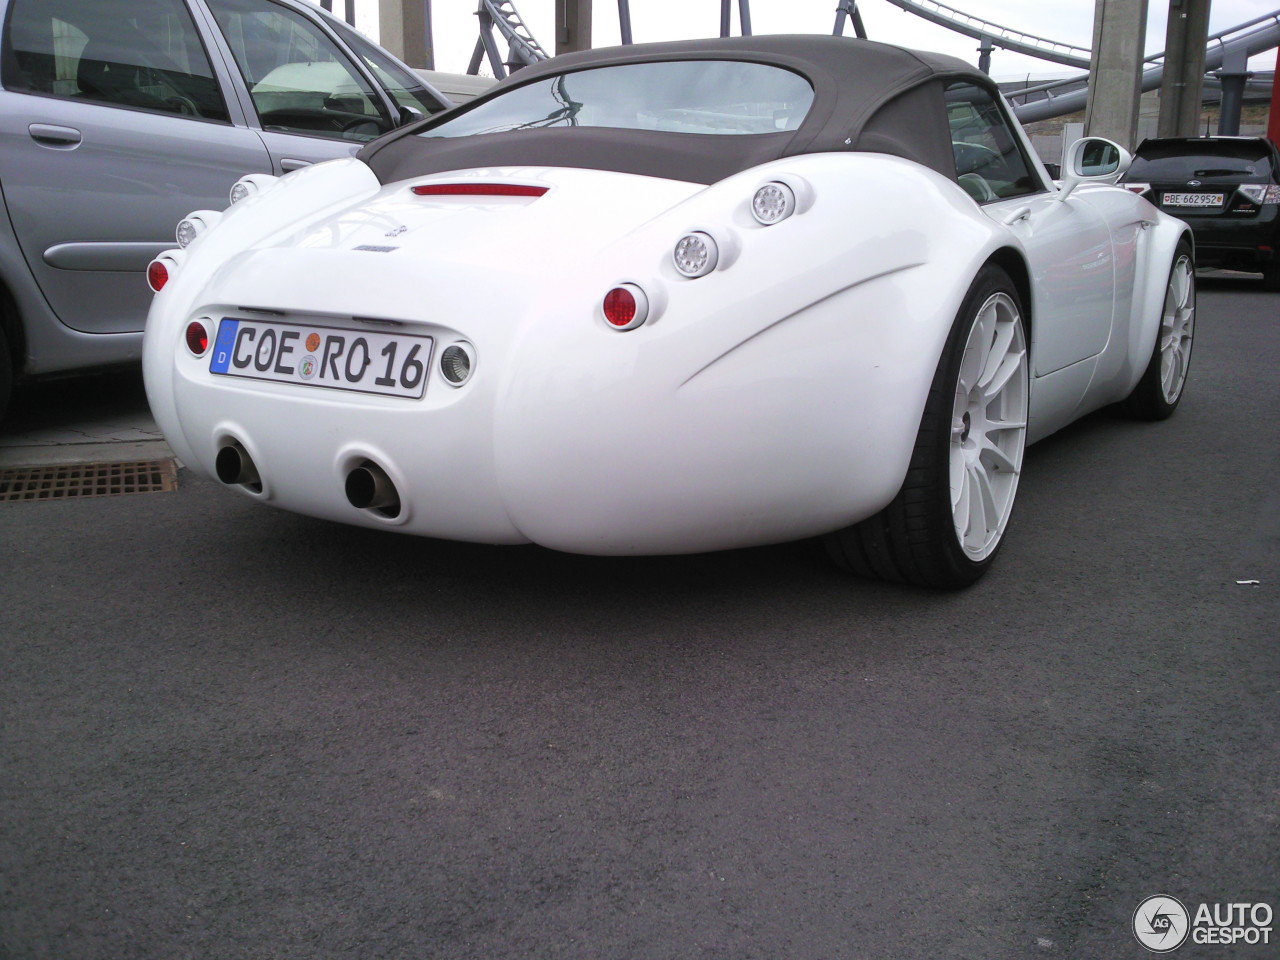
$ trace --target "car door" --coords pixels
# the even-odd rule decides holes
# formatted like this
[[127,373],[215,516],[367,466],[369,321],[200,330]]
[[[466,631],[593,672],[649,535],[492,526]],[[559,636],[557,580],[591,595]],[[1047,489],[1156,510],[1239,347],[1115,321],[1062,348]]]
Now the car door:
[[1028,261],[1034,292],[1032,346],[1033,376],[1041,377],[1098,355],[1108,343],[1113,319],[1116,263],[1112,236],[1104,217],[1089,205],[1072,197],[1060,202],[1057,193],[1046,188],[1028,156],[1023,141],[1003,107],[990,92],[969,82],[948,84],[945,96],[959,183],[974,197],[988,217],[1009,227],[1019,237]]
[[227,60],[234,66],[243,107],[249,116],[255,118],[278,175],[311,163],[352,155],[366,142],[390,130],[400,122],[399,112],[382,89],[375,84],[318,16],[272,0],[203,0],[218,26]]
[[207,41],[183,0],[11,0],[0,50],[0,188],[25,259],[43,295],[62,322],[85,333],[113,333],[142,330],[151,297],[142,272],[158,251],[174,246],[173,231],[178,220],[195,208],[225,208],[229,187],[244,173],[270,171],[270,159],[258,135],[244,124],[239,105],[225,95],[223,82],[207,54]]

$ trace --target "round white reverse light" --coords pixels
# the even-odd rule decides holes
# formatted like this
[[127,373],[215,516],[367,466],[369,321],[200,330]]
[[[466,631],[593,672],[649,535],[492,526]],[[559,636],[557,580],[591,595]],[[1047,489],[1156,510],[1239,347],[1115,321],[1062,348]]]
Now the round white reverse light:
[[714,270],[718,261],[718,249],[714,239],[709,235],[701,231],[688,234],[677,243],[673,253],[673,259],[676,269],[683,275],[690,278],[697,278],[705,276]]
[[470,349],[461,343],[455,343],[444,350],[441,356],[440,363],[441,372],[447,382],[454,386],[460,386],[468,381],[472,373],[474,362]]
[[783,183],[775,181],[761,186],[753,196],[751,207],[754,218],[763,225],[773,225],[787,218],[795,211],[796,203],[795,195],[791,188]]
[[231,204],[236,204],[262,191],[279,179],[273,175],[265,174],[247,174],[234,184],[230,190],[229,197]]
[[176,239],[180,247],[185,248],[198,236],[200,229],[196,222],[190,219],[185,219],[178,223],[176,230]]

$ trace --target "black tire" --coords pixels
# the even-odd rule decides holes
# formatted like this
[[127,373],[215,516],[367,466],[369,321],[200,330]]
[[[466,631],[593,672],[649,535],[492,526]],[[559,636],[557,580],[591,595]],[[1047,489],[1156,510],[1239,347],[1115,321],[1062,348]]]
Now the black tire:
[[[1190,246],[1183,240],[1175,250],[1162,303],[1160,325],[1146,368],[1140,380],[1123,404],[1124,412],[1137,419],[1155,421],[1168,419],[1180,403],[1186,384],[1194,339],[1196,294],[1195,285],[1195,271]],[[1185,278],[1187,286],[1184,300],[1177,284],[1180,275]]]
[[[1026,410],[1029,393],[1027,341],[1019,293],[1005,270],[989,263],[978,273],[958,313],[935,371],[905,481],[895,499],[877,515],[824,537],[829,554],[841,567],[860,575],[930,587],[953,589],[971,585],[985,573],[999,551],[1013,504],[1025,441]],[[1006,334],[1009,338],[1009,358],[1021,362],[1007,379],[1010,392],[982,404],[983,415],[998,403],[996,418],[978,439],[998,433],[1012,468],[989,464],[1001,489],[995,527],[978,547],[965,547],[957,528],[957,513],[964,509],[952,503],[952,456],[966,457],[973,424],[967,411],[959,421],[954,417],[962,402],[962,361],[983,351],[966,349],[981,314],[994,318],[998,309],[1002,326],[991,326],[992,341],[986,348],[987,356],[997,356],[993,348]],[[960,470],[961,486],[967,489],[967,471]],[[982,458],[976,455],[958,463],[973,463]]]
[[1280,292],[1280,261],[1266,266],[1263,271],[1263,289],[1269,292]]

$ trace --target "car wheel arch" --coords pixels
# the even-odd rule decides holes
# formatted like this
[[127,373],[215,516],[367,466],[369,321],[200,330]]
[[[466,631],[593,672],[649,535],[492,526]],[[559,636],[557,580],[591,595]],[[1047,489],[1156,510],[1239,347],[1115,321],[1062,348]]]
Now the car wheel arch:
[[1029,351],[1034,352],[1035,308],[1029,269],[1022,253],[1015,248],[1006,246],[998,249],[991,254],[978,270],[993,265],[1000,267],[1011,279],[1021,299],[1022,311],[1022,321]]

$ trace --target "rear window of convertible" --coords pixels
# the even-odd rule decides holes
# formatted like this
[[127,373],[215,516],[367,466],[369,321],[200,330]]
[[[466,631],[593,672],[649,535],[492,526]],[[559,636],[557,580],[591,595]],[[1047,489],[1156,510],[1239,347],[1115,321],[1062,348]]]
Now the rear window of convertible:
[[695,60],[618,65],[571,72],[515,87],[418,133],[424,138],[453,137],[554,127],[598,127],[718,135],[766,134],[797,129],[813,101],[813,89],[805,78],[788,70],[764,64],[733,61]]

